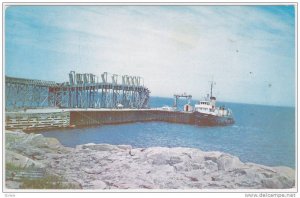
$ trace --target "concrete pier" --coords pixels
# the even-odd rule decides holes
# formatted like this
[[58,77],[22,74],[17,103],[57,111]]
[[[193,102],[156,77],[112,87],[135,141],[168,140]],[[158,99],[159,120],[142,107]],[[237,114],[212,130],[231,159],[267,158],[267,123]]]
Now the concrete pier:
[[26,131],[35,130],[39,130],[55,128],[65,128],[70,127],[70,112],[57,112],[53,111],[55,112],[42,112],[38,113],[30,112],[6,112],[5,117],[5,128],[9,130],[13,130],[20,129]]
[[21,129],[27,131],[62,128],[77,127],[85,127],[109,124],[117,124],[138,122],[159,121],[175,123],[194,124],[194,118],[193,113],[187,112],[166,111],[158,108],[156,109],[90,109],[54,109],[29,109],[25,111],[6,112],[6,129],[11,130]]

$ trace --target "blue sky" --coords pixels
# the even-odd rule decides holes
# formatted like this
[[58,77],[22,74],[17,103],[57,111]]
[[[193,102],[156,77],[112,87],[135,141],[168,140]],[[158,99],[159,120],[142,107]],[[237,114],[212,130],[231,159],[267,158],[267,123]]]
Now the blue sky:
[[104,72],[135,75],[144,77],[145,84],[151,91],[152,96],[172,97],[174,93],[186,92],[192,94],[194,99],[199,99],[208,93],[209,83],[213,78],[216,82],[215,94],[219,100],[233,102],[291,106],[295,106],[295,15],[294,6],[11,6],[6,8],[5,15],[5,75],[18,77],[49,80],[60,82],[67,81],[69,71],[92,73],[99,75]]

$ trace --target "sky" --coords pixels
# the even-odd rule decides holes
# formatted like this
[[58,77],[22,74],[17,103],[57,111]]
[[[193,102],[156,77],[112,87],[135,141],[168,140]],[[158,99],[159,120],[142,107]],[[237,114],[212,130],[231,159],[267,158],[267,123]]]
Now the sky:
[[200,99],[209,92],[209,81],[215,81],[214,94],[219,101],[281,106],[295,106],[295,78],[296,74],[295,47],[295,10],[293,5],[269,6],[202,6],[10,6],[5,9],[5,75],[24,78],[47,80],[61,82],[68,81],[68,73],[73,70],[79,73],[93,73],[99,76],[104,72],[112,74],[140,76],[144,78],[144,83],[151,91],[151,96],[173,97],[175,93],[187,93],[192,95],[194,99]]

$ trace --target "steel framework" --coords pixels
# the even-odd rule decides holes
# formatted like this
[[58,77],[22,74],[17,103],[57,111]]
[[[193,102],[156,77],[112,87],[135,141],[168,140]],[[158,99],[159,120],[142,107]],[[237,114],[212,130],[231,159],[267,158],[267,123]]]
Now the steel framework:
[[192,97],[192,95],[189,95],[185,93],[181,94],[174,94],[174,103],[173,108],[174,106],[177,110],[178,103],[178,99],[181,98],[186,98],[187,99],[187,103],[190,104]]
[[[114,74],[111,75],[105,72],[101,75],[101,83],[97,76],[92,74],[81,74],[71,71],[69,75],[69,82],[60,83],[56,83],[52,81],[46,81],[26,79],[5,76],[5,104],[6,110],[31,108],[46,107],[73,108],[138,108],[148,108],[149,97],[150,91],[143,85],[141,77],[125,75],[121,76]],[[122,77],[122,82],[120,83],[120,77]]]

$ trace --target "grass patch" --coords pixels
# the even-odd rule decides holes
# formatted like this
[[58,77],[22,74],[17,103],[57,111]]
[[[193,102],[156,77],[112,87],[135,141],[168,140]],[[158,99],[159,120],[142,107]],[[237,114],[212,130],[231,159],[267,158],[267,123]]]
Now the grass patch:
[[[63,178],[58,176],[51,175],[47,175],[41,178],[28,178],[24,177],[19,180],[17,180],[20,184],[20,189],[80,189],[80,187],[81,186],[70,183],[64,182]],[[7,163],[5,164],[6,172],[6,180],[16,181],[14,178],[18,173],[23,172],[29,171],[34,169],[20,167],[12,163]]]
[[62,178],[57,176],[50,175],[45,177],[37,179],[29,179],[25,178],[21,180],[21,184],[22,183],[20,186],[21,189],[78,189],[79,187],[73,184],[65,183],[63,182]]
[[6,163],[5,165],[6,171],[10,171],[19,172],[24,170],[24,168],[20,166],[18,166],[12,163]]
[[13,179],[16,174],[17,173],[18,173],[24,170],[25,169],[21,167],[11,163],[6,163],[5,166],[5,176],[6,180],[13,180]]

